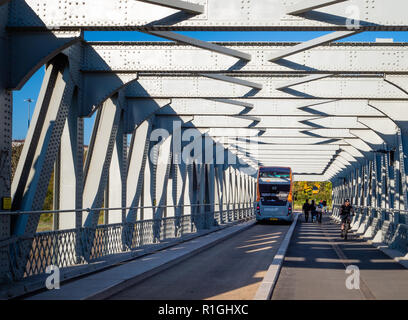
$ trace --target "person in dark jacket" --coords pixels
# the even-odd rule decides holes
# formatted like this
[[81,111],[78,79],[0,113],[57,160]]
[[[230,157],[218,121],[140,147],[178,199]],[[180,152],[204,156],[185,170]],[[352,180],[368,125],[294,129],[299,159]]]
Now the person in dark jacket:
[[316,214],[317,214],[315,202],[313,199],[310,205],[310,210],[312,217],[312,222],[314,222],[316,218]]
[[305,216],[305,222],[308,222],[309,217],[310,209],[309,199],[306,199],[305,203],[303,205],[302,209]]
[[344,203],[340,208],[340,216],[342,221],[341,230],[344,230],[345,225],[348,219],[349,221],[351,217],[353,214],[354,216],[354,208],[351,206],[350,201],[349,199],[346,199]]
[[319,201],[321,202],[318,204],[316,209],[317,213],[317,220],[320,224],[322,221],[322,216],[324,208],[323,205],[323,201]]

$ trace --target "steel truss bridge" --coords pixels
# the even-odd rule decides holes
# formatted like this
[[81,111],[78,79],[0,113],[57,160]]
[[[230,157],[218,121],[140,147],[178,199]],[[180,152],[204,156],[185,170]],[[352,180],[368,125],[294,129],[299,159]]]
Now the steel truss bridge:
[[[386,227],[388,244],[407,250],[407,178],[406,174],[408,142],[408,47],[403,43],[340,43],[332,42],[365,31],[408,31],[407,0],[337,0],[252,0],[246,1],[220,0],[124,0],[0,0],[0,196],[3,210],[0,214],[0,275],[3,283],[14,284],[43,275],[49,263],[64,267],[91,263],[104,256],[131,252],[143,245],[153,244],[253,216],[256,168],[260,165],[287,165],[293,168],[297,180],[333,182],[333,201],[338,204],[348,197],[355,204],[366,208],[361,219],[369,226],[375,218],[376,231]],[[15,176],[11,179],[13,91],[20,90],[31,76],[43,65],[47,67]],[[210,43],[182,35],[174,31],[331,31],[325,35],[304,43],[240,42]],[[141,31],[173,42],[86,42],[83,31]],[[54,171],[54,231],[38,233],[37,229],[50,179]],[[203,143],[201,157],[215,161],[199,161],[200,156],[189,163],[178,160],[175,151],[177,138],[182,141],[178,152],[190,152],[190,140],[193,136]],[[97,113],[89,149],[84,163],[84,119]],[[358,25],[348,17],[350,8],[359,13]],[[98,225],[100,211],[105,212],[106,224]],[[171,134],[155,136],[159,128]],[[11,208],[6,207],[11,197]]]

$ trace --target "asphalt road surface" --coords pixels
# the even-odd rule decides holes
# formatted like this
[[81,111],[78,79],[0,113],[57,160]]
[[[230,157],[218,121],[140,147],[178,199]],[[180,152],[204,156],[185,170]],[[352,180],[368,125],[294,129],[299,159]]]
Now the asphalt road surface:
[[202,300],[206,299],[241,300],[252,300],[288,229],[290,225],[264,225],[257,224],[252,227],[196,255],[191,258],[176,265],[129,288],[110,297],[110,299],[137,300]]

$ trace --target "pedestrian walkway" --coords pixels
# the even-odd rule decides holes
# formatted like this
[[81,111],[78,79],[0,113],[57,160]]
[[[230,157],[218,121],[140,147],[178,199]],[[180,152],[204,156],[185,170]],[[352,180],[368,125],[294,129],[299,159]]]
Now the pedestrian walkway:
[[[369,300],[378,299],[408,299],[408,270],[376,248],[352,234],[347,242],[340,238],[340,225],[334,222],[328,217],[323,217],[323,224],[305,222],[304,215],[301,215],[289,246],[279,278],[272,296],[272,300],[303,299],[336,299],[356,300],[365,299]],[[346,274],[346,268],[350,264],[358,267],[360,271],[360,288],[351,290],[346,287],[346,279],[352,274]]]

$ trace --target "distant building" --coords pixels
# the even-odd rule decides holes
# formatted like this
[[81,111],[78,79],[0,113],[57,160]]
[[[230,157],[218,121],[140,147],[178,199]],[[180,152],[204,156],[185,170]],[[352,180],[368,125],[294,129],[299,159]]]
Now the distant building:
[[13,140],[12,143],[12,147],[16,147],[24,144],[25,140]]
[[[22,140],[13,140],[12,143],[12,147],[16,147],[24,144],[25,140],[24,139]],[[84,152],[87,151],[88,151],[89,147],[88,145],[84,145]]]

